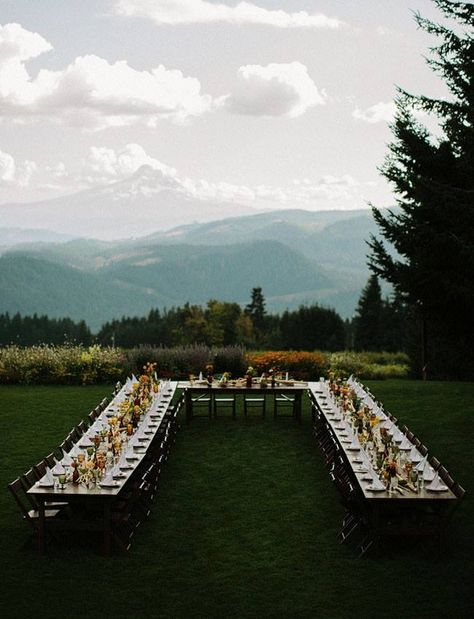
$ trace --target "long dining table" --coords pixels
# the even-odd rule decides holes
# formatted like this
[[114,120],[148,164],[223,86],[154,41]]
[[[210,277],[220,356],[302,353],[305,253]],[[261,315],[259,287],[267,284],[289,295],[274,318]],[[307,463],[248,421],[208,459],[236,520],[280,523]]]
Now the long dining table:
[[440,533],[445,530],[458,496],[437,477],[437,472],[429,462],[427,454],[422,454],[415,445],[400,430],[396,422],[355,379],[350,379],[349,384],[364,405],[369,407],[390,432],[399,451],[414,461],[414,466],[421,465],[420,474],[420,484],[415,487],[410,484],[399,485],[392,489],[381,482],[372,456],[359,441],[350,424],[340,402],[333,396],[327,381],[314,382],[308,383],[308,391],[313,404],[324,421],[346,463],[359,496],[362,500],[359,505],[363,511],[367,526],[367,535],[362,545],[367,548],[382,535],[425,535],[433,532]]
[[[112,513],[114,504],[122,499],[124,492],[137,472],[156,436],[160,431],[166,414],[170,407],[177,387],[177,382],[167,381],[158,393],[154,394],[151,403],[134,436],[134,441],[129,444],[121,462],[116,463],[120,470],[120,476],[108,484],[100,483],[87,485],[68,481],[62,489],[57,480],[51,483],[50,475],[46,475],[32,486],[28,491],[38,505],[37,547],[40,554],[44,553],[47,530],[46,517],[47,504],[62,502],[70,504],[81,504],[91,511],[101,514],[101,518],[94,521],[83,522],[61,521],[61,528],[85,527],[102,531],[104,555],[110,555],[112,543]],[[98,431],[107,426],[109,418],[115,415],[121,402],[126,398],[131,381],[128,381],[87,430],[74,445],[67,455],[68,458],[76,457],[81,453],[86,454],[86,439],[91,439]]]

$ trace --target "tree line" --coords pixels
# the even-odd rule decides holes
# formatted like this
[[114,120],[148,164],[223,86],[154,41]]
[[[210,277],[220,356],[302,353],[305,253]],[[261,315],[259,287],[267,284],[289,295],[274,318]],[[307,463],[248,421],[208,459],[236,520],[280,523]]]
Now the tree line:
[[267,313],[264,293],[259,286],[252,289],[250,302],[243,308],[237,303],[211,300],[204,306],[189,304],[164,310],[154,309],[143,317],[124,317],[105,323],[97,334],[93,334],[84,322],[75,323],[69,319],[53,319],[43,316],[0,315],[0,345],[16,344],[27,346],[41,343],[56,344],[71,342],[87,345],[94,343],[130,348],[142,345],[167,346],[202,344],[219,347],[230,345],[240,345],[248,349],[319,350],[335,351],[344,349],[401,351],[402,304],[388,300],[382,300],[380,288],[376,277],[372,276],[367,286],[362,293],[354,320],[344,321],[336,311],[316,305],[302,306],[293,311],[287,310],[280,314]]

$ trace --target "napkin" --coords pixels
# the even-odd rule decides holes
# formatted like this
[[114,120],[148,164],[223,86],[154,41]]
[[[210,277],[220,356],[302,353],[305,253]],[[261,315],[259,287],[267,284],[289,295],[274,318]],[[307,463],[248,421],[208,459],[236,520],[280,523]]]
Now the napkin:
[[88,435],[84,435],[79,444],[81,448],[87,448],[95,446]]
[[426,454],[420,461],[416,467],[415,468],[418,473],[423,473],[424,470],[427,464],[427,460],[428,456]]
[[424,481],[433,481],[435,477],[435,472],[432,468],[432,467],[428,465],[424,467],[423,476]]
[[425,486],[425,489],[431,491],[444,491],[448,490],[448,487],[442,483],[438,473],[437,472],[434,476],[433,480],[429,484]]
[[51,471],[53,475],[64,475],[66,472],[64,467],[62,463],[61,462],[57,462]]
[[120,478],[124,476],[124,475],[120,469],[119,463],[112,468],[111,473],[113,479]]
[[404,436],[399,446],[399,448],[400,450],[409,451],[411,450],[413,446],[406,436]]
[[77,458],[77,457],[81,451],[78,447],[77,445],[74,445],[70,452],[70,456],[73,458]]
[[118,484],[114,481],[111,471],[110,473],[109,471],[99,484],[103,487],[113,487],[117,485]]
[[418,451],[415,446],[413,446],[408,457],[413,463],[419,463],[421,460],[421,455]]
[[67,452],[63,451],[63,457],[61,460],[62,465],[65,466],[71,466],[73,462],[73,460],[72,458]]
[[124,452],[123,451],[120,457],[118,465],[119,469],[127,469],[132,468],[130,464],[127,460],[126,453]]
[[51,469],[48,467],[46,467],[46,472],[42,479],[40,480],[39,484],[40,486],[49,487],[54,486],[54,478]]

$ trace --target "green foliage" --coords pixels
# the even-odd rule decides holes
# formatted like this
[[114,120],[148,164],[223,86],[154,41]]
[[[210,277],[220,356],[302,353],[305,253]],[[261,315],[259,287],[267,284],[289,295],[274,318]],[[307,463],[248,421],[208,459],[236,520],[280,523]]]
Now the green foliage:
[[[474,41],[472,34],[474,7],[471,3],[434,0],[445,16],[456,21],[454,30],[416,15],[417,23],[422,29],[438,38],[440,44],[431,50],[434,54],[427,63],[444,81],[450,96],[440,99],[412,95],[400,89],[397,101],[397,115],[392,128],[394,136],[382,172],[392,184],[398,196],[398,210],[385,215],[374,207],[373,214],[382,238],[371,237],[370,265],[373,272],[392,284],[397,293],[408,302],[424,325],[428,344],[421,343],[423,360],[431,376],[460,377],[467,378],[474,375],[474,332],[472,328],[472,308],[474,304],[474,247],[472,241],[474,226],[474,176],[473,172],[474,150]],[[434,137],[415,115],[421,109],[437,119],[441,132],[440,137]]]
[[312,351],[316,349],[329,350],[337,350],[344,347],[346,337],[344,323],[340,316],[334,310],[321,307],[317,305],[303,306],[292,312],[287,311],[283,313],[280,323],[280,341],[282,348]]
[[23,316],[16,314],[11,317],[7,314],[0,314],[0,346],[15,344],[21,346],[29,346],[39,344],[51,344],[58,345],[70,342],[86,345],[92,344],[93,336],[84,321],[77,323],[68,318],[56,319],[45,316]]
[[371,275],[360,297],[354,320],[355,325],[354,342],[354,346],[356,350],[380,350],[381,348],[383,329],[383,305],[380,286],[377,276]]
[[353,375],[364,379],[406,378],[410,375],[409,357],[404,353],[376,352],[358,352],[344,351],[330,354],[328,361],[331,370],[337,374],[343,376]]
[[112,383],[125,378],[132,373],[139,374],[147,361],[157,362],[157,372],[160,377],[186,380],[191,372],[196,375],[209,363],[213,363],[216,373],[229,372],[235,377],[243,376],[248,365],[252,365],[259,373],[275,367],[303,380],[316,380],[330,369],[367,378],[403,377],[408,375],[408,357],[402,353],[361,353],[347,352],[329,353],[302,351],[282,351],[246,352],[243,348],[234,346],[210,347],[204,345],[169,347],[144,346],[130,349],[72,346],[36,346],[25,348],[16,346],[0,347],[0,383],[13,384],[79,384]]
[[15,345],[0,348],[0,382],[10,384],[63,384],[70,385],[77,384],[110,383],[124,377],[126,369],[126,357],[120,349],[102,348],[96,345],[86,348],[79,346],[49,346],[45,345],[22,348]]
[[217,374],[228,370],[234,376],[243,375],[246,365],[244,350],[238,347],[213,348],[202,345],[165,348],[146,346],[124,351],[128,372],[139,372],[145,363],[149,361],[157,363],[157,374],[162,377],[187,380],[190,373],[197,374],[205,371],[205,367],[208,363],[212,363]]

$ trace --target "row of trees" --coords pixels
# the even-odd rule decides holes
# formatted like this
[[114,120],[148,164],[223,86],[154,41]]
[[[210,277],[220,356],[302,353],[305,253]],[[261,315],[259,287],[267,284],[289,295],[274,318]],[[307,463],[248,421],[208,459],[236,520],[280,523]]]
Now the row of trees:
[[202,344],[218,347],[232,345],[239,345],[249,348],[295,350],[340,350],[348,347],[360,350],[380,350],[397,351],[401,349],[403,322],[398,304],[382,299],[377,277],[372,276],[362,294],[355,319],[345,323],[335,310],[323,308],[317,305],[303,306],[294,311],[286,311],[281,314],[267,314],[265,299],[261,288],[257,287],[252,290],[250,303],[244,308],[235,303],[210,300],[205,307],[190,304],[161,311],[156,308],[143,317],[126,317],[106,323],[94,337],[84,322],[76,323],[69,319],[50,319],[45,316],[22,317],[18,314],[11,317],[7,314],[0,316],[0,345],[14,343],[26,346],[41,343],[61,344],[67,341],[89,345],[94,342],[106,345],[115,345],[129,348],[141,345],[168,346]]
[[106,323],[97,335],[98,342],[105,344],[114,344],[128,347],[145,344],[170,346],[192,344],[204,344],[211,346],[241,345],[247,348],[312,350],[316,349],[339,350],[345,348],[346,336],[344,321],[335,311],[314,305],[300,308],[294,311],[286,311],[282,314],[267,314],[266,303],[261,288],[257,287],[252,290],[251,301],[244,309],[237,303],[210,300],[205,307],[189,304],[168,310],[153,310],[145,317],[124,318]]
[[0,315],[0,347],[13,343],[23,346],[30,346],[42,343],[60,345],[66,342],[75,342],[90,345],[94,340],[94,336],[84,321],[76,322],[68,318],[54,319],[44,315],[22,316],[18,313],[12,316],[7,313]]

